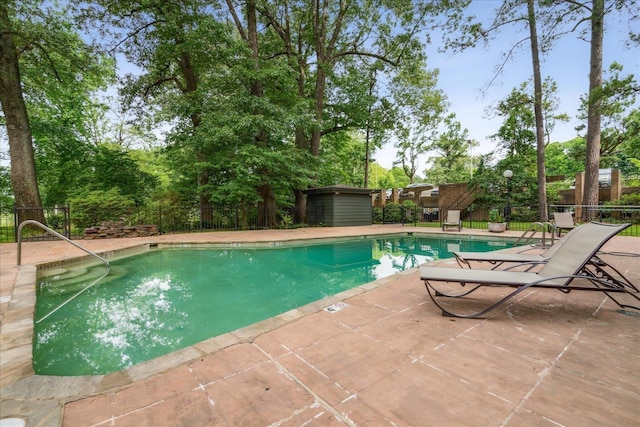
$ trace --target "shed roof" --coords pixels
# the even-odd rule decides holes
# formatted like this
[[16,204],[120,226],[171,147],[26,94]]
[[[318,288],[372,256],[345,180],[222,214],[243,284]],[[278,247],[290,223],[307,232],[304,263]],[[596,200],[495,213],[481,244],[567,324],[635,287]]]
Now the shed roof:
[[323,187],[311,188],[303,192],[308,195],[321,194],[358,194],[371,195],[374,190],[370,189],[354,187],[345,185],[335,185]]

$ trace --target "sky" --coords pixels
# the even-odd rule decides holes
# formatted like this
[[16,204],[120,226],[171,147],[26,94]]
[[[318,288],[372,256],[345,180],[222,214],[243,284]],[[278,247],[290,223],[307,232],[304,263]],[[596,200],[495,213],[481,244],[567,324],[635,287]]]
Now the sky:
[[[485,110],[507,96],[513,88],[519,87],[521,83],[531,79],[532,69],[529,43],[509,62],[484,95],[480,93],[495,76],[495,69],[501,62],[501,55],[511,47],[512,40],[519,40],[525,36],[521,31],[529,31],[524,26],[518,31],[502,32],[485,48],[480,46],[456,55],[437,53],[438,41],[434,39],[427,49],[427,67],[439,69],[438,87],[445,93],[450,104],[449,112],[455,112],[458,121],[469,131],[469,138],[479,142],[480,146],[472,150],[474,156],[492,151],[496,144],[488,136],[497,133],[503,118],[490,118]],[[567,34],[543,60],[541,66],[542,80],[548,76],[554,79],[558,86],[557,95],[561,103],[559,112],[567,113],[572,119],[568,124],[557,124],[551,135],[551,142],[563,142],[578,136],[575,128],[580,122],[575,119],[580,103],[580,96],[587,93],[589,85],[589,70],[590,48],[589,43],[579,39],[573,34]],[[623,42],[627,37],[627,26],[610,25],[605,28],[603,58],[603,70],[607,70],[610,64],[615,61],[623,65],[622,75],[633,74],[640,80],[640,49],[631,50],[625,47]],[[392,167],[395,156],[394,143],[388,142],[372,156],[376,162],[387,169]],[[491,13],[503,0],[477,0],[475,4],[479,13]],[[420,176],[427,166],[425,157],[419,171]]]

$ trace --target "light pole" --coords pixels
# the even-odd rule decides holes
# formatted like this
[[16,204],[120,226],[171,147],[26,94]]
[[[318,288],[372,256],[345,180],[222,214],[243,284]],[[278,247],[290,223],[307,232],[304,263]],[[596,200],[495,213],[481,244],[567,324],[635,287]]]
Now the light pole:
[[508,169],[503,172],[503,176],[506,178],[507,184],[507,196],[505,209],[504,216],[505,214],[505,219],[507,223],[507,229],[509,226],[509,224],[511,216],[511,205],[510,201],[511,185],[511,179],[513,176],[513,171],[512,171]]

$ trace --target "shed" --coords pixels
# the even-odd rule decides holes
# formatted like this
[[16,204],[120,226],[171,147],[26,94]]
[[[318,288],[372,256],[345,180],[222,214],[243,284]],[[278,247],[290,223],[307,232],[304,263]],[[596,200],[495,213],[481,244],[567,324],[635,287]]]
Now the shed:
[[314,188],[304,191],[307,195],[307,221],[309,225],[344,226],[371,225],[373,221],[372,194],[373,190],[347,186],[337,185],[328,187]]

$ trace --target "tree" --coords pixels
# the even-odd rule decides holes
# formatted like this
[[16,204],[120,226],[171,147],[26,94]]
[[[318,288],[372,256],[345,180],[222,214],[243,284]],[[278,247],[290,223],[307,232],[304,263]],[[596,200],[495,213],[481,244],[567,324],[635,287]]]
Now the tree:
[[[640,87],[632,74],[621,76],[622,66],[615,62],[610,65],[607,78],[603,80],[601,87],[594,92],[594,96],[601,98],[601,119],[602,123],[601,136],[601,143],[599,155],[602,158],[613,155],[626,138],[623,128],[630,110],[636,102],[637,96],[640,92]],[[589,96],[582,96],[579,118],[586,120],[588,115]],[[580,126],[577,130],[583,130],[585,126]]]
[[[475,46],[481,39],[486,42],[504,27],[514,24],[525,24],[529,33],[527,37],[513,41],[512,47],[504,54],[504,61],[499,65],[496,75],[489,85],[493,82],[502,71],[505,63],[514,57],[519,47],[529,41],[532,67],[533,93],[533,115],[535,122],[535,136],[537,155],[538,207],[538,220],[545,221],[549,218],[546,207],[545,136],[549,132],[545,130],[545,125],[548,121],[545,117],[552,112],[545,111],[545,105],[550,106],[554,104],[545,101],[540,56],[551,48],[558,35],[555,29],[556,23],[563,20],[549,12],[548,8],[536,9],[536,0],[503,0],[490,22],[486,24],[475,22],[473,18],[466,21],[453,21],[453,29],[462,31],[454,38],[448,38],[445,43],[448,48],[459,51]],[[552,2],[541,2],[543,6],[549,6]],[[542,22],[542,32],[539,31],[539,22]]]
[[[599,188],[598,175],[600,160],[601,136],[601,113],[602,99],[596,94],[602,83],[602,64],[605,8],[605,0],[593,0],[590,19],[591,23],[589,90],[589,97],[587,117],[587,130],[585,164],[585,177],[583,199],[582,204],[589,206],[594,206],[598,204],[599,196]],[[582,220],[589,220],[591,215],[596,215],[595,210],[582,209]]]
[[318,169],[319,173],[317,182],[319,186],[342,184],[353,186],[361,186],[365,165],[364,159],[366,155],[365,151],[364,136],[361,132],[353,131],[349,132],[338,132],[327,135],[321,148],[321,152],[319,158],[321,164]]
[[36,175],[32,135],[27,111],[22,92],[18,54],[14,38],[17,33],[12,23],[8,7],[13,5],[7,2],[1,2],[0,8],[0,101],[6,122],[11,160],[11,183],[17,207],[36,208],[20,212],[19,222],[30,219],[45,223],[44,213],[41,209],[42,205]]
[[438,156],[432,157],[433,165],[430,170],[425,172],[429,180],[435,183],[440,183],[467,182],[472,178],[473,172],[472,158],[466,152],[479,143],[468,139],[468,133],[467,129],[463,129],[461,123],[456,120],[455,114],[451,114],[444,119],[444,124],[445,130],[438,136],[430,147]]
[[554,142],[547,145],[545,152],[546,159],[545,163],[547,167],[547,174],[551,176],[560,175],[564,175],[565,179],[572,180],[575,175],[583,170],[584,166],[584,149],[585,143],[583,138],[576,138],[576,139],[564,142]]
[[[80,179],[86,177],[86,161],[90,156],[90,150],[97,142],[92,137],[88,118],[91,111],[103,114],[105,110],[95,98],[95,92],[113,82],[113,61],[98,54],[82,40],[70,21],[70,17],[55,4],[43,5],[39,2],[18,2],[12,12],[17,18],[13,28],[19,54],[19,76],[23,94],[24,104],[28,113],[28,123],[37,174],[37,189],[42,201],[50,205],[63,204],[69,191],[77,188]],[[22,204],[19,200],[27,192],[19,190],[14,190],[18,207]],[[20,157],[12,154],[12,172],[22,169],[13,165]]]
[[511,158],[519,157],[528,165],[536,162],[531,160],[535,150],[534,147],[536,143],[535,122],[535,116],[532,110],[533,103],[530,96],[526,91],[526,83],[524,83],[518,89],[514,88],[507,98],[499,102],[496,108],[498,115],[504,117],[504,123],[493,137],[499,141],[499,147],[506,151],[506,157]]
[[441,90],[436,89],[438,71],[426,71],[426,64],[421,61],[415,61],[411,67],[406,66],[399,69],[392,81],[390,93],[395,105],[396,122],[393,132],[396,140],[397,156],[396,163],[401,166],[408,178],[410,183],[412,183],[420,165],[419,160],[433,145],[437,130],[443,119],[442,116],[446,108],[446,98]]
[[[321,138],[329,133],[349,129],[377,129],[380,136],[380,127],[372,125],[372,116],[368,114],[376,103],[373,97],[376,73],[388,67],[401,67],[405,61],[421,53],[422,46],[418,37],[430,19],[440,12],[453,10],[459,6],[460,1],[445,2],[353,2],[329,0],[313,1],[310,9],[305,1],[284,1],[276,4],[264,3],[258,9],[282,41],[280,53],[287,56],[297,82],[297,96],[301,105],[310,105],[311,110],[304,109],[297,122],[295,134],[297,148],[308,150],[312,157],[319,156]],[[361,90],[366,89],[364,96],[349,98],[355,102],[347,104],[331,102],[334,96],[340,97],[352,89]],[[341,77],[347,74],[365,76],[347,86],[337,85]],[[296,191],[296,208],[303,210],[305,203],[302,191]],[[345,114],[345,105],[353,114]]]
[[543,88],[540,65],[540,50],[539,46],[536,11],[535,9],[534,0],[527,0],[527,14],[528,26],[530,33],[530,45],[533,69],[534,93],[534,110],[536,134],[537,154],[537,172],[538,194],[538,219],[544,222],[548,220],[546,188],[545,144],[545,131],[544,127],[545,121],[543,114]]
[[[198,197],[202,216],[208,212],[204,207],[211,197],[207,192],[209,184],[208,158],[212,153],[211,147],[206,143],[206,132],[200,132],[204,94],[201,88],[202,82],[208,72],[214,73],[219,67],[211,57],[228,54],[227,33],[223,25],[211,18],[207,9],[208,3],[197,0],[143,1],[132,0],[117,2],[109,0],[96,0],[86,4],[81,4],[79,13],[86,27],[98,26],[104,35],[101,42],[105,50],[122,54],[142,71],[127,76],[122,92],[126,105],[140,116],[153,115],[156,126],[171,126],[169,141],[189,143],[189,152],[194,156],[189,164],[197,170],[189,175],[189,179],[193,178],[196,190],[191,192]],[[182,133],[184,137],[171,136]],[[187,147],[175,147],[179,150]]]
[[634,109],[623,122],[623,132],[626,137],[622,147],[625,154],[630,158],[634,158],[638,162],[637,166],[640,167],[640,109]]
[[[603,79],[603,41],[607,16],[627,11],[629,23],[637,21],[640,17],[637,13],[638,0],[594,0],[581,2],[573,0],[557,0],[557,4],[562,7],[560,11],[562,18],[559,22],[571,23],[570,31],[578,31],[578,37],[582,39],[589,39],[590,51],[589,90],[588,94],[585,169],[585,181],[583,197],[583,205],[597,205],[599,197],[598,171],[600,166],[600,155],[602,140],[602,129],[603,93],[602,89]],[[582,209],[582,220],[589,220],[596,212],[590,209]],[[630,33],[630,39],[637,41],[636,34]],[[580,24],[589,23],[587,29]]]

